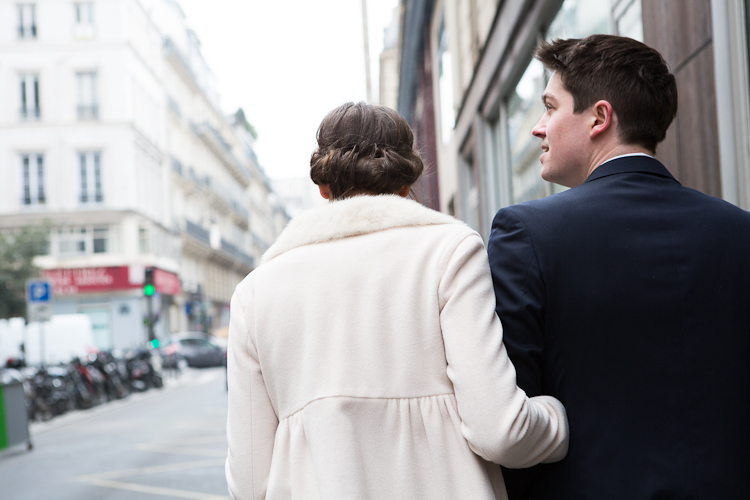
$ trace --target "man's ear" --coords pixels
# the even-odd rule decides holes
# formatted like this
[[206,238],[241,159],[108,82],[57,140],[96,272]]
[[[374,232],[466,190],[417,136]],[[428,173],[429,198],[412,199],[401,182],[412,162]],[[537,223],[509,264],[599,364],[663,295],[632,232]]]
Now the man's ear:
[[331,197],[329,187],[326,185],[321,185],[323,184],[319,185],[318,185],[321,196],[325,199],[330,200]]
[[593,124],[590,131],[590,138],[592,139],[611,128],[613,121],[613,109],[610,103],[605,100],[598,101],[592,106]]

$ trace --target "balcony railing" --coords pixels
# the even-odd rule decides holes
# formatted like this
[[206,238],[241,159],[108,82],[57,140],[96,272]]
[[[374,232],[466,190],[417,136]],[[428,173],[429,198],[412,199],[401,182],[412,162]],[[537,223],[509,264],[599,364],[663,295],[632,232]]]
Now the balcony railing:
[[37,28],[35,24],[29,26],[19,25],[18,28],[18,34],[19,38],[37,38]]
[[254,258],[244,252],[237,247],[226,240],[222,238],[221,241],[221,249],[226,252],[233,256],[244,263],[250,267],[253,267],[254,263]]
[[41,112],[40,108],[21,108],[20,115],[21,119],[31,121],[35,121],[41,119]]
[[206,244],[210,246],[210,238],[209,231],[206,230],[199,225],[188,220],[186,220],[186,232],[190,235],[196,238]]
[[77,108],[78,120],[94,120],[98,119],[98,105],[94,104],[95,105],[79,105]]

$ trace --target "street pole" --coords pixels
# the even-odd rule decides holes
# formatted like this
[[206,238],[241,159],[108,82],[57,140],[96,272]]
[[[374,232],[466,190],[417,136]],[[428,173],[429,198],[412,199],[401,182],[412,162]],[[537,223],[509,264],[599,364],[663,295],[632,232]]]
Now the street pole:
[[366,83],[367,102],[372,104],[372,96],[371,73],[370,63],[369,40],[368,26],[367,5],[366,0],[362,0],[362,9],[363,27],[364,41],[365,61]]
[[149,343],[155,339],[153,323],[152,300],[152,296],[147,296],[147,306],[148,328],[148,337]]
[[40,358],[41,366],[45,366],[46,354],[46,350],[44,330],[44,321],[39,321],[39,329],[40,335],[39,333],[40,351]]

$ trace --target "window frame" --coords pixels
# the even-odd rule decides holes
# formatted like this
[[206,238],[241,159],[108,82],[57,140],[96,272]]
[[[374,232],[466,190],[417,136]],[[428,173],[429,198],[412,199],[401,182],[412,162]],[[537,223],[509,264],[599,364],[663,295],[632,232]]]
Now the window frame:
[[[20,40],[38,39],[38,28],[36,20],[36,3],[16,3],[17,13],[17,38]],[[25,11],[30,14],[30,24],[26,24],[24,15]],[[26,34],[28,30],[30,34]]]
[[[77,119],[81,121],[99,120],[99,111],[97,87],[98,81],[98,72],[95,70],[76,71],[76,99]],[[90,81],[86,82],[87,78]],[[88,88],[85,87],[88,83]]]
[[20,206],[28,208],[34,207],[47,206],[48,199],[45,180],[46,176],[47,166],[45,160],[45,154],[42,152],[23,152],[19,154],[20,180]]
[[102,154],[100,150],[86,150],[77,152],[78,180],[79,194],[78,199],[80,204],[87,205],[100,205],[104,203],[104,186],[103,175]]
[[40,74],[37,72],[24,72],[18,74],[19,89],[20,93],[19,98],[19,116],[22,121],[37,121],[41,120],[41,95]]

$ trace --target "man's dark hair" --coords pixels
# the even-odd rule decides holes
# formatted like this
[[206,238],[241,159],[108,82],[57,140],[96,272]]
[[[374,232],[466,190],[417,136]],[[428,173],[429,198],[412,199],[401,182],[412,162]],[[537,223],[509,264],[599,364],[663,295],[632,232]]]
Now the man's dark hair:
[[654,152],[658,143],[664,140],[668,128],[676,115],[678,99],[675,79],[666,62],[659,52],[633,39],[610,35],[592,35],[583,39],[556,40],[551,43],[544,42],[536,49],[535,56],[546,68],[559,74],[564,88],[571,93],[574,99],[574,113],[580,113],[600,100],[606,100],[611,104],[618,119],[619,139],[626,144],[638,144]]

